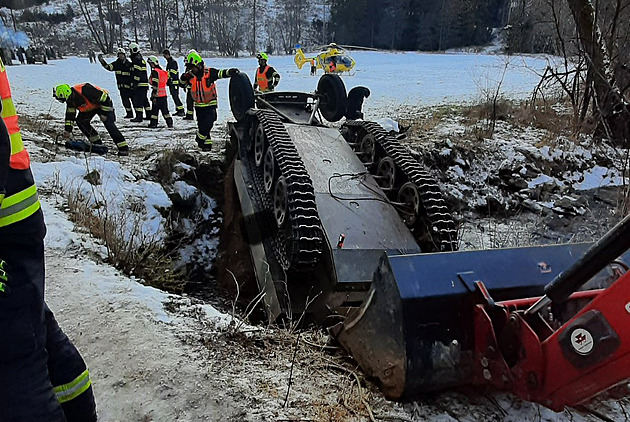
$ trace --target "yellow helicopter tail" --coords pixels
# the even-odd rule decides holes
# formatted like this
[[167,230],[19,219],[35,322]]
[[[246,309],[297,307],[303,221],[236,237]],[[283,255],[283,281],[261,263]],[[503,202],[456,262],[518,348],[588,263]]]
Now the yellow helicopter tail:
[[296,66],[300,69],[302,68],[304,64],[308,63],[311,59],[306,57],[300,45],[298,43],[295,47],[296,49],[296,53],[294,59]]

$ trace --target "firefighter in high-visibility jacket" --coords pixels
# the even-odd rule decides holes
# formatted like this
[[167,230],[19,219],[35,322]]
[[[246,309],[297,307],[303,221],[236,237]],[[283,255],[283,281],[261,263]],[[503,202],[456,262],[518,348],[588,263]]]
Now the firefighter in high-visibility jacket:
[[30,167],[30,157],[24,147],[4,65],[0,62],[0,90],[2,113],[0,121],[0,259],[0,359],[0,421],[7,422],[43,421],[50,422],[92,422],[97,420],[96,409],[88,370],[80,354],[60,328],[44,300],[44,238],[46,230],[39,200]]
[[158,118],[158,114],[161,112],[169,128],[173,128],[173,119],[170,114],[168,108],[166,87],[169,79],[169,74],[160,67],[157,56],[150,56],[147,60],[151,68],[150,83],[152,88],[151,99],[153,105],[151,113],[151,121],[149,125],[150,128],[157,128]]
[[116,119],[111,98],[106,91],[94,85],[87,83],[83,83],[72,87],[67,84],[62,84],[58,85],[53,88],[53,97],[66,105],[64,138],[70,138],[75,120],[79,128],[92,144],[102,144],[100,136],[90,123],[91,119],[97,114],[118,148],[118,155],[125,156],[129,154],[129,148],[127,142],[115,124]]
[[110,63],[105,62],[102,54],[98,54],[98,59],[103,68],[111,72],[115,72],[117,85],[118,87],[122,102],[126,112],[125,118],[132,118],[134,117],[132,105],[132,95],[131,86],[132,78],[131,74],[132,66],[131,60],[127,59],[125,50],[122,48],[118,48],[117,53],[117,59]]
[[144,110],[146,120],[150,119],[150,105],[147,96],[149,88],[149,82],[147,74],[147,65],[140,52],[138,44],[134,43],[130,43],[129,47],[131,55],[132,68],[131,75],[132,77],[131,88],[133,95],[132,100],[136,116],[131,122],[143,122],[143,108]]
[[256,90],[263,93],[273,91],[278,84],[280,79],[280,76],[275,69],[267,64],[268,56],[265,52],[261,52],[256,55],[259,65],[256,71],[256,75],[253,87]]
[[179,80],[180,76],[177,62],[171,55],[169,50],[165,49],[163,52],[163,57],[167,60],[166,70],[169,76],[168,84],[171,97],[172,98],[176,108],[175,116],[185,116],[184,107],[182,102],[179,96]]
[[216,80],[233,76],[239,73],[239,69],[218,69],[205,66],[201,56],[195,51],[190,51],[187,56],[186,61],[186,67],[187,71],[181,75],[180,82],[181,86],[190,86],[195,109],[197,115],[198,129],[196,135],[196,141],[201,150],[208,151],[212,149],[212,141],[210,136],[210,132],[217,117],[217,90],[215,82]]

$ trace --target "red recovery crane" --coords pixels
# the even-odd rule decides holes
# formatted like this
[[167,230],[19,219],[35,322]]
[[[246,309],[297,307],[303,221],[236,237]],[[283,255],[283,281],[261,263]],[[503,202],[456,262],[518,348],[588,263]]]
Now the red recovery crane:
[[[492,385],[509,390],[523,399],[540,403],[558,412],[566,406],[575,406],[630,378],[630,273],[626,272],[606,289],[577,291],[605,266],[612,262],[630,247],[630,216],[627,217],[591,248],[584,256],[545,287],[545,296],[538,299],[525,299],[494,302],[481,281],[477,281],[476,285],[484,300],[474,308],[475,344],[475,383]],[[563,324],[553,323],[553,312],[572,302],[578,303],[586,300],[591,301]],[[621,264],[627,272],[628,266]]]

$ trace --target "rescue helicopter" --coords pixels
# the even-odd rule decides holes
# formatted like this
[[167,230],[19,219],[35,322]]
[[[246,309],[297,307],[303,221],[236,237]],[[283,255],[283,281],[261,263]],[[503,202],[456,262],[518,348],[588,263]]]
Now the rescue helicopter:
[[355,60],[340,46],[335,43],[330,43],[322,48],[322,51],[314,57],[307,57],[299,44],[296,45],[296,52],[294,60],[299,70],[306,64],[309,63],[317,69],[321,69],[326,73],[333,73],[340,74],[345,72],[350,73],[354,68],[356,64]]

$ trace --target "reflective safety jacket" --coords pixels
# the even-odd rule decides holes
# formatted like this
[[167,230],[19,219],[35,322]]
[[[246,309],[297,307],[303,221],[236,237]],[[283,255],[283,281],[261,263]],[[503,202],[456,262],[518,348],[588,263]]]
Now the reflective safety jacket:
[[106,113],[113,110],[113,103],[107,91],[89,83],[86,83],[73,86],[70,97],[66,101],[65,132],[71,132],[76,118],[76,112],[88,112],[98,110]]
[[157,68],[152,69],[151,76],[151,85],[153,89],[153,93],[152,96],[158,98],[167,96],[166,88],[169,76],[165,70],[155,67]]
[[179,77],[180,77],[178,68],[178,64],[176,60],[171,57],[167,60],[166,71],[168,72],[169,76],[169,84],[175,86],[179,86]]
[[10,146],[4,144],[1,148],[6,153],[10,153],[9,167],[5,180],[0,180],[0,189],[4,188],[0,193],[0,227],[5,227],[23,220],[37,212],[41,207],[30,167],[30,157],[24,146],[18,123],[18,118],[12,98],[11,91],[4,65],[0,59],[0,96],[2,100],[2,111],[1,115],[8,131]]
[[217,91],[215,83],[216,80],[229,77],[228,73],[229,73],[228,69],[205,68],[203,76],[199,78],[188,72],[184,73],[180,79],[181,84],[184,86],[190,85],[191,89],[191,93],[195,107],[217,106]]
[[117,85],[119,90],[126,89],[131,89],[132,79],[131,75],[133,64],[127,59],[122,60],[118,59],[110,63],[101,63],[106,70],[115,72]]
[[132,79],[132,89],[146,87],[148,90],[149,84],[147,73],[147,66],[146,62],[139,53],[136,53],[131,56],[133,68],[131,73]]
[[264,68],[258,67],[256,72],[256,76],[254,85],[254,89],[258,88],[262,92],[273,91],[279,82],[280,76],[273,67],[268,65]]

